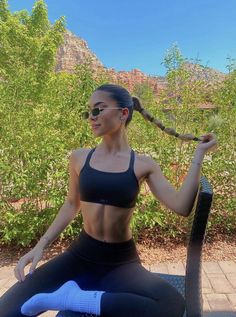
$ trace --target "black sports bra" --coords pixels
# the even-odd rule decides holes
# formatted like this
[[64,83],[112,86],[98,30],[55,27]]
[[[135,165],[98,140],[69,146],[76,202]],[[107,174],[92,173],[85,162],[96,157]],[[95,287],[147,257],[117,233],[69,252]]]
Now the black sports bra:
[[96,148],[93,148],[88,154],[84,165],[80,173],[79,180],[79,184],[80,200],[89,202],[98,203],[106,205],[111,205],[124,208],[131,208],[135,206],[137,198],[139,191],[139,183],[136,176],[134,172],[134,161],[135,155],[133,150],[131,150],[131,155],[129,167],[127,171],[121,172],[110,172],[100,171],[91,167],[89,163],[92,155]]

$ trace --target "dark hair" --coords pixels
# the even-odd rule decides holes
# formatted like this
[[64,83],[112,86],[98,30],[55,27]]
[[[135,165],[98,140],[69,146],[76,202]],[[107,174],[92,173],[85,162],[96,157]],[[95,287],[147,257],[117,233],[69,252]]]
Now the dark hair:
[[189,141],[193,140],[196,141],[200,141],[200,139],[196,137],[191,134],[180,134],[176,132],[173,128],[166,128],[162,123],[160,120],[154,118],[147,110],[143,108],[138,98],[136,97],[132,97],[128,91],[124,88],[122,86],[111,84],[104,84],[96,89],[95,91],[103,91],[109,93],[110,97],[117,102],[117,105],[122,108],[128,107],[129,111],[129,115],[126,121],[125,126],[127,126],[130,122],[132,120],[133,110],[140,112],[144,118],[144,119],[153,123],[159,128],[168,134],[176,137],[184,141]]
[[95,91],[103,91],[108,93],[112,99],[116,101],[118,106],[118,107],[125,108],[127,107],[129,110],[129,115],[125,123],[125,126],[127,126],[132,119],[133,111],[133,100],[129,92],[124,88],[118,85],[110,84],[104,84],[96,89]]

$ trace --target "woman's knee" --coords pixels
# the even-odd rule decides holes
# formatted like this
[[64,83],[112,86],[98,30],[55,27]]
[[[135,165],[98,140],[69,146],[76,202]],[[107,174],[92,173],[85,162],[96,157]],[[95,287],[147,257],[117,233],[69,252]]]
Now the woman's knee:
[[165,308],[166,312],[164,316],[167,317],[182,317],[184,313],[185,309],[185,300],[183,297],[176,289],[172,288],[171,292],[170,289],[167,296],[166,294],[166,298],[163,299],[163,305]]
[[164,299],[150,301],[147,305],[145,311],[144,316],[153,317],[165,316],[166,317],[181,317],[184,315],[185,307],[185,302],[183,297],[179,294],[179,296],[177,295]]
[[156,312],[159,312],[159,316],[157,313],[155,314],[157,315],[153,314],[150,316],[155,316],[176,317],[182,317],[184,313],[185,309],[185,301],[182,295],[172,286],[167,283],[163,285],[162,286],[162,295],[161,297],[157,297],[155,303],[156,308],[152,309],[157,311]]
[[[186,305],[185,300],[181,294],[177,292],[177,294],[173,297],[172,302],[172,314],[171,312],[170,316],[182,317],[184,314]],[[173,315],[173,311],[174,309],[174,313]]]

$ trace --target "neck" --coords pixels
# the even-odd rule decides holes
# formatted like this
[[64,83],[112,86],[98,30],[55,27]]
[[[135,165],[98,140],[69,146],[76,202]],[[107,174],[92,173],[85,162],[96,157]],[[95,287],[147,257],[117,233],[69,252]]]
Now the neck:
[[125,131],[118,131],[118,132],[111,135],[106,135],[104,136],[102,141],[99,145],[98,148],[108,154],[115,154],[119,152],[125,152],[130,151],[130,144],[129,146],[127,135]]

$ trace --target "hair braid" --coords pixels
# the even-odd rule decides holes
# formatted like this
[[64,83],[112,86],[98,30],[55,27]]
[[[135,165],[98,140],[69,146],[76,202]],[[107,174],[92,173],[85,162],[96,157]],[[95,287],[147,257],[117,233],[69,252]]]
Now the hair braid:
[[158,119],[154,118],[145,108],[143,108],[138,98],[136,97],[132,97],[133,103],[133,109],[136,111],[140,112],[144,118],[144,119],[153,123],[159,128],[169,135],[175,136],[176,137],[184,141],[191,141],[191,140],[196,141],[200,141],[202,140],[197,137],[196,137],[191,134],[180,134],[176,132],[173,128],[168,128],[164,126],[162,122]]

